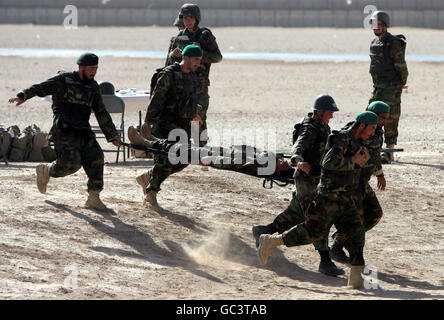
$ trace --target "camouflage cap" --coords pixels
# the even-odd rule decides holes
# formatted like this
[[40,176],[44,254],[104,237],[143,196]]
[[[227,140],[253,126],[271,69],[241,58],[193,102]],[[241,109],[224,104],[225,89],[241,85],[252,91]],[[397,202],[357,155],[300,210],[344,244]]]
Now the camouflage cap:
[[371,111],[375,113],[389,113],[390,111],[390,106],[386,103],[382,101],[373,101],[366,109],[366,110]]
[[378,124],[378,117],[374,112],[370,111],[364,111],[359,113],[358,113],[355,118],[359,123],[362,123],[368,125],[374,125]]
[[183,49],[182,54],[183,56],[194,57],[202,57],[203,53],[201,48],[199,46],[195,45],[188,45]]
[[90,66],[97,65],[99,60],[98,56],[92,53],[88,52],[83,54],[77,59],[77,64],[83,66]]

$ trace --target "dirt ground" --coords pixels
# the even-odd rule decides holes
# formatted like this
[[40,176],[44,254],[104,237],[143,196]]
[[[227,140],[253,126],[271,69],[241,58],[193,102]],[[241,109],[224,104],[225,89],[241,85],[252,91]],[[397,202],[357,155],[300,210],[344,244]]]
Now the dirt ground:
[[[158,213],[142,207],[142,191],[134,179],[152,165],[152,160],[130,159],[125,163],[114,164],[114,154],[107,154],[103,200],[114,210],[114,214],[103,214],[83,207],[86,197],[86,175],[82,169],[68,177],[50,180],[47,195],[40,194],[35,184],[35,162],[0,164],[0,299],[371,299],[444,299],[444,154],[444,98],[442,94],[444,67],[442,63],[410,62],[408,90],[403,93],[398,147],[405,148],[393,164],[384,166],[388,190],[376,192],[384,211],[383,220],[366,235],[365,257],[368,271],[366,290],[351,290],[346,287],[349,267],[340,264],[346,271],[346,276],[330,277],[317,273],[319,258],[312,245],[275,250],[265,266],[259,265],[251,229],[252,225],[269,223],[289,204],[292,187],[263,189],[261,180],[237,173],[212,169],[204,171],[193,165],[166,180],[158,197],[163,210]],[[290,147],[293,125],[309,111],[317,95],[326,91],[334,97],[340,109],[329,125],[337,130],[367,105],[372,88],[367,62],[331,63],[302,63],[224,60],[212,66],[208,123],[212,145],[227,145],[239,138],[255,136],[255,145],[264,147],[264,130],[274,137],[268,147],[281,149]],[[175,33],[174,28],[84,28],[65,30],[61,27],[23,26],[1,25],[0,30],[0,48],[58,48],[140,50],[167,50],[169,38]],[[213,28],[222,52],[283,52],[367,54],[372,35],[368,30],[351,29]],[[21,89],[51,77],[59,70],[75,70],[75,58],[34,58],[0,57],[0,124],[6,126],[17,124],[21,128],[34,123],[46,131],[50,129],[52,112],[48,102],[35,98],[18,107],[6,103]],[[97,80],[109,80],[118,88],[148,88],[152,72],[164,62],[154,59],[130,59],[102,57]],[[392,31],[408,36],[408,54],[444,54],[443,31],[405,28]],[[127,113],[126,126],[138,124],[138,113]]]

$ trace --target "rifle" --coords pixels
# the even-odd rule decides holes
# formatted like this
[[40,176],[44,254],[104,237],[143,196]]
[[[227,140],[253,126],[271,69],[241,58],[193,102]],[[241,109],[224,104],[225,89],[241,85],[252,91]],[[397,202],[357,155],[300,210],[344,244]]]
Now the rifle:
[[[231,168],[217,168],[213,163],[208,165],[217,169],[224,170],[233,171],[252,176],[259,178],[263,178],[263,188],[268,189],[272,189],[274,184],[275,184],[281,187],[285,187],[289,184],[294,184],[293,173],[294,175],[294,168],[284,171],[285,175],[279,175],[275,174],[271,175],[260,175],[256,172],[251,171],[246,168],[235,169]],[[170,153],[166,151],[153,148],[147,146],[121,142],[121,145],[126,147],[144,151],[149,152],[155,154],[166,156],[172,155],[176,156],[176,154]]]
[[[284,158],[291,158],[291,151],[289,150],[278,150],[274,152],[275,154],[280,156]],[[381,151],[384,152],[392,153],[393,152],[402,152],[405,150],[402,148],[382,148]]]

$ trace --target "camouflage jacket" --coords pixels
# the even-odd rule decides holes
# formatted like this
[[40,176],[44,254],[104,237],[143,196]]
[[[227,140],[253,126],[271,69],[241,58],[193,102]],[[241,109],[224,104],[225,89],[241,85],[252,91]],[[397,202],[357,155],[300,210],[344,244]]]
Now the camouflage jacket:
[[401,86],[406,84],[408,75],[408,70],[405,59],[405,41],[401,38],[394,36],[387,32],[385,36],[381,40],[377,37],[371,42],[370,49],[370,56],[371,60],[370,67],[370,73],[372,77],[374,85],[378,87],[383,87],[400,85]]
[[194,72],[186,73],[183,72],[178,62],[174,64],[166,67],[160,72],[149,103],[146,115],[145,122],[153,124],[153,134],[160,138],[167,138],[170,130],[177,129],[184,129],[190,136],[191,128],[191,120],[198,114],[199,108],[197,103],[196,86],[196,76]]
[[353,157],[362,145],[353,135],[353,130],[350,128],[344,128],[339,131],[334,130],[330,136],[329,136],[325,152],[321,160],[321,167],[322,165],[319,187],[320,191],[329,193],[334,192],[342,192],[357,191],[359,184],[359,180],[361,171],[359,166],[355,164]]
[[210,84],[209,77],[210,68],[212,63],[216,63],[222,61],[222,55],[217,44],[216,39],[209,29],[204,27],[198,29],[196,32],[192,33],[185,29],[179,32],[177,36],[171,39],[166,62],[166,66],[173,64],[175,62],[180,62],[182,57],[178,58],[172,56],[172,52],[176,47],[181,49],[190,44],[196,43],[201,47],[203,54],[201,65],[196,72],[198,79],[198,93],[207,92]]
[[[320,161],[322,157],[330,132],[330,127],[319,122],[313,119],[313,113],[308,113],[308,115],[303,119],[302,124],[299,130],[298,137],[291,149],[292,158],[295,158],[310,164],[311,168],[309,175],[310,176],[319,178],[321,171]],[[298,169],[295,174],[302,175],[306,175],[305,173]]]
[[368,139],[363,141],[363,145],[368,149],[370,154],[370,158],[368,162],[363,166],[361,173],[361,181],[367,184],[370,179],[372,174],[377,176],[383,174],[382,167],[381,154],[383,142],[383,138],[384,132],[381,126],[377,126],[376,130],[374,135]]
[[[368,139],[363,141],[359,140],[362,145],[368,149],[370,155],[370,159],[368,161],[361,169],[360,182],[366,184],[368,183],[372,175],[379,175],[383,173],[382,171],[381,150],[382,152],[383,138],[384,132],[381,126],[376,127],[375,134]],[[354,123],[354,121],[349,123],[343,128],[347,129],[351,127]]]
[[54,120],[53,128],[71,128],[81,130],[91,130],[89,122],[90,114],[93,111],[102,130],[109,142],[118,136],[115,126],[110,115],[103,104],[99,86],[97,81],[85,82],[80,79],[78,72],[60,72],[57,76],[39,84],[35,84],[29,88],[23,90],[16,95],[26,100],[25,101],[35,96],[43,97],[48,95],[52,95]]

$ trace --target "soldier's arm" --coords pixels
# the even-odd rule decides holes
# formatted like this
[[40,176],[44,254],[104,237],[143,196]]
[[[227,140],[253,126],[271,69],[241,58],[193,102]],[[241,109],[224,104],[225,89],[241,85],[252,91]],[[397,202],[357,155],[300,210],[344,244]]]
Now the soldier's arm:
[[216,39],[213,34],[209,31],[208,30],[204,30],[202,34],[202,37],[200,43],[201,48],[203,52],[202,62],[205,63],[216,63],[221,61],[223,57],[221,53],[217,44]]
[[328,143],[332,146],[326,153],[322,159],[321,164],[324,169],[335,171],[350,171],[354,169],[355,163],[352,156],[346,157],[345,155],[347,151],[348,143],[345,139],[338,138],[332,143]]
[[368,148],[371,155],[371,161],[374,163],[375,167],[375,171],[372,173],[376,176],[380,176],[383,175],[382,162],[381,158],[381,154],[383,142],[382,137],[380,138],[382,139],[375,139],[371,142],[373,142]]
[[170,42],[169,49],[168,47],[168,52],[166,60],[165,65],[166,66],[173,64],[176,62],[181,62],[181,57],[177,57],[173,56],[173,52],[176,47],[176,43],[175,41],[176,37],[173,37]]
[[32,86],[26,89],[21,90],[17,95],[17,96],[25,101],[35,96],[44,97],[48,95],[53,95],[59,92],[64,90],[65,84],[63,77],[60,75],[58,75],[45,81],[41,83],[32,85]]
[[171,75],[164,71],[159,72],[159,76],[148,106],[146,115],[145,122],[150,123],[158,123],[158,122],[167,99],[167,93],[171,85],[173,80]]
[[92,108],[97,119],[98,123],[108,142],[110,142],[119,137],[119,135],[114,124],[110,115],[106,109],[101,96],[101,95],[98,89],[94,94]]
[[316,136],[313,128],[309,126],[303,126],[302,131],[299,135],[297,140],[294,144],[291,149],[291,159],[292,163],[296,163],[296,159],[298,161],[304,161],[303,155],[306,150],[312,146]]
[[390,55],[393,61],[395,69],[399,74],[402,80],[402,84],[405,85],[407,81],[408,75],[408,70],[403,51],[402,43],[399,41],[392,41],[390,52]]

